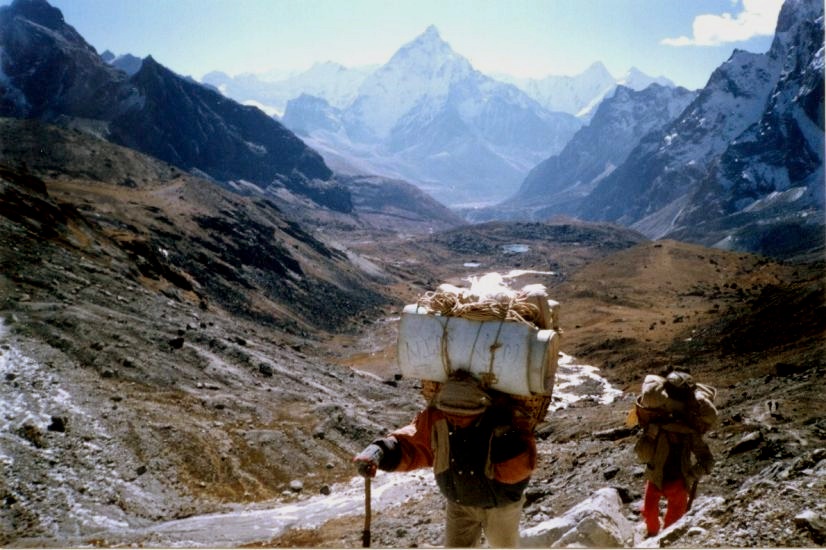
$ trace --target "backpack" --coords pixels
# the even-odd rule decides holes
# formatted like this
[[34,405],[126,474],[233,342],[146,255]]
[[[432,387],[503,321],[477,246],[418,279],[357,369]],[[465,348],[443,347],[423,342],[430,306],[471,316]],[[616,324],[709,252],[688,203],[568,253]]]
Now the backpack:
[[718,423],[718,412],[714,404],[717,389],[705,384],[695,383],[687,373],[676,371],[665,377],[651,374],[646,376],[642,385],[642,390],[628,416],[627,423],[629,427],[640,425],[643,429],[642,433],[635,445],[635,452],[640,462],[650,464],[657,451],[659,428],[660,424],[682,425],[686,433],[704,434]]
[[[718,411],[714,404],[716,389],[709,385],[693,382],[688,374],[675,371],[666,377],[650,374],[645,377],[640,395],[629,413],[628,426],[632,427],[637,424],[645,428],[653,421],[668,418],[676,422],[685,422],[697,432],[703,434],[715,427],[718,421]],[[682,388],[681,392],[675,390],[674,380],[681,384],[676,389]]]
[[[544,420],[550,407],[558,362],[561,331],[559,324],[559,303],[549,299],[544,285],[526,285],[519,291],[511,290],[498,274],[490,273],[477,280],[473,277],[470,289],[441,284],[436,291],[424,293],[416,303],[405,306],[401,315],[397,348],[398,365],[403,376],[422,380],[421,394],[429,406],[436,406],[437,394],[442,410],[452,409],[461,412],[478,408],[474,397],[468,403],[465,399],[476,391],[471,387],[442,389],[455,376],[473,377],[482,391],[491,397],[491,406],[511,411],[514,425],[520,429],[533,430]],[[460,396],[458,403],[451,403],[456,396]]]

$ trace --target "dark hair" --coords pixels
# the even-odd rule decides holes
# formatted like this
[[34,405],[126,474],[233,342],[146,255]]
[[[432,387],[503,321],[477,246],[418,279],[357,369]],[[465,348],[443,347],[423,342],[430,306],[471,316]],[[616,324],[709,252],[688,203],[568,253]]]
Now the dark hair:
[[[688,372],[681,369],[679,370],[675,369],[670,372],[666,379],[664,386],[669,397],[684,402],[693,399],[696,386],[692,378]],[[673,374],[678,374],[681,376],[673,376]]]

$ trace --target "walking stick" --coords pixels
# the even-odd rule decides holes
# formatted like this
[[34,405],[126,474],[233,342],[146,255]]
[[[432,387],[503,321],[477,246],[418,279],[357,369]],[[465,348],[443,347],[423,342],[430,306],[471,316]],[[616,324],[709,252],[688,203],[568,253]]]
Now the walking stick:
[[367,474],[365,477],[365,512],[364,527],[362,535],[362,547],[369,548],[371,544],[371,534],[370,530],[371,520],[371,477]]
[[690,489],[689,496],[686,511],[689,511],[691,508],[696,496],[698,485],[699,480],[694,480],[694,481]]

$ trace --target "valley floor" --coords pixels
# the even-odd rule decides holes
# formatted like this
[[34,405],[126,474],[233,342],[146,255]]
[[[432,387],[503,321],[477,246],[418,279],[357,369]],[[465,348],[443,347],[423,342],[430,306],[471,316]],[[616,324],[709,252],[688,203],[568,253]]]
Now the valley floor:
[[[0,317],[4,318],[0,353],[0,464],[0,545],[17,547],[217,545],[221,546],[356,547],[361,545],[360,480],[353,481],[352,456],[372,439],[408,422],[422,404],[417,381],[397,377],[394,348],[400,307],[443,282],[459,284],[490,271],[531,273],[519,284],[542,283],[562,306],[563,352],[599,370],[569,378],[564,364],[555,391],[560,400],[538,431],[541,460],[527,492],[523,529],[557,518],[601,489],[614,488],[622,500],[622,517],[638,527],[643,472],[632,456],[634,436],[621,428],[644,375],[672,364],[690,368],[696,379],[717,386],[721,423],[708,437],[718,464],[701,486],[696,508],[683,525],[639,545],[801,547],[822,544],[826,483],[825,287],[823,262],[794,264],[669,241],[647,242],[623,229],[573,224],[495,224],[465,227],[428,236],[332,235],[350,244],[335,253],[275,215],[270,205],[254,203],[261,235],[280,230],[291,250],[271,249],[274,268],[290,259],[325,268],[296,277],[267,278],[232,255],[210,256],[229,248],[198,241],[201,228],[179,224],[189,237],[174,239],[166,228],[179,212],[163,212],[165,193],[184,194],[179,206],[211,212],[209,220],[253,238],[235,218],[253,207],[241,198],[207,194],[198,184],[166,184],[147,190],[122,190],[86,182],[55,185],[54,197],[27,185],[24,177],[4,178],[11,215],[0,218]],[[440,546],[443,505],[428,476],[377,479],[373,534],[375,547]],[[179,255],[179,265],[166,264],[145,235],[160,235]],[[332,328],[307,329],[307,314],[320,318]],[[224,287],[193,286],[189,276],[213,285],[220,270]],[[347,273],[341,288],[324,283],[336,273]],[[398,489],[395,479],[411,479],[416,490]],[[149,216],[139,215],[132,201],[144,201]],[[223,534],[213,530],[217,517],[228,524]],[[310,279],[323,294],[304,293]],[[40,233],[43,227],[57,227],[47,240]]]

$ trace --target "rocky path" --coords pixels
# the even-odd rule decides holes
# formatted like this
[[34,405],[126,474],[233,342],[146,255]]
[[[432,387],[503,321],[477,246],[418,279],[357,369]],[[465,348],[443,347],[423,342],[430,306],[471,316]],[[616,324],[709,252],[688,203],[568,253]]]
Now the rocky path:
[[[355,525],[359,523],[364,512],[364,479],[355,477],[348,482],[331,486],[329,495],[318,495],[293,501],[259,505],[252,509],[248,508],[166,522],[130,533],[123,533],[130,539],[135,539],[148,546],[180,547],[230,547],[266,541],[280,536],[290,529],[314,529],[330,520],[353,516]],[[406,474],[380,473],[372,482],[372,508],[377,511],[388,509],[419,498],[429,490],[431,482],[428,472],[421,471]]]
[[[293,529],[314,529],[329,521],[353,516],[353,530],[359,530],[364,511],[364,480],[355,476],[349,482],[331,485],[329,495],[302,496],[285,495],[284,501],[269,503],[157,524],[139,530],[106,535],[109,542],[119,538],[146,546],[183,547],[231,547],[272,540]],[[557,375],[558,397],[553,406],[557,409],[566,407],[582,399],[593,399],[603,403],[609,403],[622,393],[601,377],[595,367],[579,364],[572,356],[562,355]],[[435,492],[430,472],[425,470],[408,473],[395,473],[379,472],[372,482],[372,510],[376,513],[386,512],[395,507],[430,496]]]

